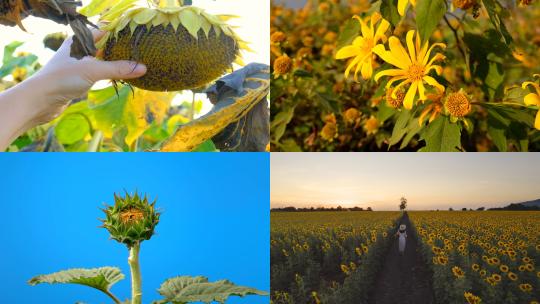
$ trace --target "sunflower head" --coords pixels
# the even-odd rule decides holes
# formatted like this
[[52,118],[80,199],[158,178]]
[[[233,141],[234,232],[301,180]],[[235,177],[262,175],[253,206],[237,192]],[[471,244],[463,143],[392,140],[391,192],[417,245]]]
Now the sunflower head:
[[104,23],[109,22],[101,28],[107,33],[98,43],[97,47],[103,51],[103,59],[107,61],[128,60],[144,63],[148,69],[146,74],[142,77],[126,81],[132,85],[146,90],[157,91],[176,91],[196,88],[204,86],[230,70],[233,62],[241,63],[240,49],[248,49],[247,43],[241,40],[226,22],[229,17],[212,15],[200,8],[192,6],[162,6],[156,7],[137,7],[122,11],[114,8],[101,18]]
[[468,97],[462,89],[460,91],[448,94],[445,101],[445,108],[448,114],[452,116],[457,118],[461,118],[465,116],[471,112],[472,107],[471,102],[469,96]]
[[135,245],[140,244],[143,240],[148,240],[153,236],[155,227],[159,222],[160,213],[155,210],[155,202],[149,203],[147,196],[142,197],[137,193],[130,195],[127,191],[124,197],[114,194],[115,204],[107,207],[103,210],[106,218],[102,220],[104,228],[108,230],[111,238],[126,245],[130,248]]
[[[403,104],[404,96],[405,98],[405,93],[401,90],[393,94],[393,88],[388,88],[386,92],[386,100],[387,104],[391,106],[392,108],[396,109],[400,108]],[[391,96],[395,94],[395,98]]]
[[293,64],[292,59],[285,54],[279,57],[275,60],[273,65],[274,71],[274,77],[276,78],[283,75],[285,77],[291,71]]

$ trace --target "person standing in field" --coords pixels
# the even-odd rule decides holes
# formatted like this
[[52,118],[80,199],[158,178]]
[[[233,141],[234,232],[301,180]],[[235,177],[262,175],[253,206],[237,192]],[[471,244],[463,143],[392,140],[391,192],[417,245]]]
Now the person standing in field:
[[398,237],[398,248],[400,255],[404,255],[403,254],[405,250],[407,234],[406,233],[406,225],[402,224],[401,224],[396,234],[396,237]]

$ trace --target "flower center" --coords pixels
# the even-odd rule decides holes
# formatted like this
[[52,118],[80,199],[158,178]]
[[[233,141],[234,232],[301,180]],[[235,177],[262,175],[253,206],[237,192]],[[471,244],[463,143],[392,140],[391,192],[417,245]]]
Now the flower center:
[[424,66],[417,64],[419,63],[413,63],[409,68],[407,72],[407,76],[410,81],[421,81],[425,74]]
[[364,38],[363,45],[362,44],[361,49],[365,52],[371,52],[374,46],[374,42],[373,39],[369,38]]
[[139,221],[139,220],[143,219],[144,215],[143,211],[133,208],[131,208],[120,213],[122,223],[127,224],[125,223],[130,223]]
[[[456,117],[463,117],[468,114],[471,110],[471,105],[469,100],[466,95],[459,92],[447,95],[447,99],[445,104],[447,109],[450,114]],[[493,262],[499,262],[494,260]]]

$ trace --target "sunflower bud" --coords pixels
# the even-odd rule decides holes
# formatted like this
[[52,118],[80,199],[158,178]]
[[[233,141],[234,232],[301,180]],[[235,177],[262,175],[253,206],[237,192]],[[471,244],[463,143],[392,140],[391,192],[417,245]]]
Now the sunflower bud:
[[104,228],[108,230],[112,239],[125,244],[130,248],[135,245],[145,240],[149,240],[154,233],[154,228],[159,222],[160,213],[155,210],[155,202],[149,203],[146,196],[140,197],[137,192],[133,195],[126,193],[125,197],[114,195],[115,202],[113,206],[107,206],[103,210],[107,218],[102,220]]

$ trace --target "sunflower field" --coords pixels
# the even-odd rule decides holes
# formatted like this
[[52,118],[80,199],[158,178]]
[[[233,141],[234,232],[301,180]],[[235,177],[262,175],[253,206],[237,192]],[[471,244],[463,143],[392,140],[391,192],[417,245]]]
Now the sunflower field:
[[489,303],[498,304],[527,303],[534,304],[540,301],[540,249],[540,212],[502,211],[468,212],[443,212],[409,212],[410,217],[422,242],[422,250],[433,271],[433,286],[436,299],[440,303]]
[[387,250],[392,239],[391,235],[399,216],[399,212],[352,212],[271,212],[271,303],[277,304],[302,303],[354,303],[360,301],[366,301],[369,289],[374,282],[376,274],[384,261],[380,258]]
[[271,63],[273,80],[271,86],[271,151],[540,151],[540,74],[540,2],[532,0],[344,0],[307,0],[302,8],[292,8],[289,4],[295,1],[274,1],[271,10]]

